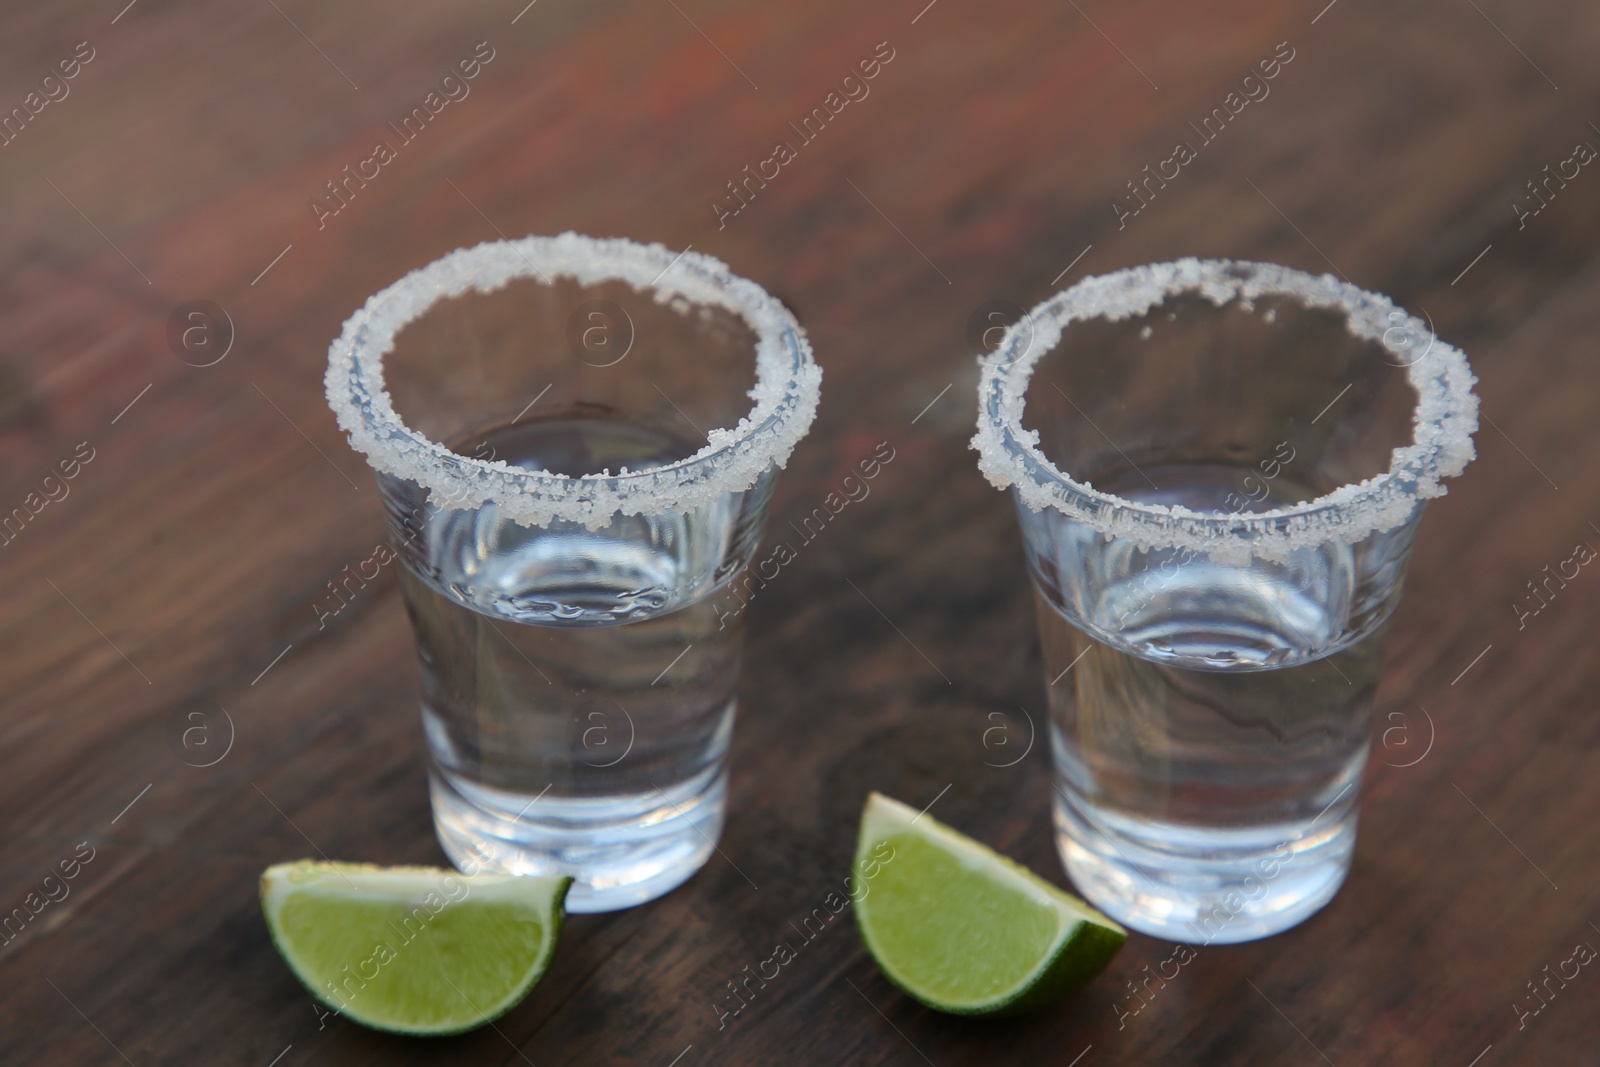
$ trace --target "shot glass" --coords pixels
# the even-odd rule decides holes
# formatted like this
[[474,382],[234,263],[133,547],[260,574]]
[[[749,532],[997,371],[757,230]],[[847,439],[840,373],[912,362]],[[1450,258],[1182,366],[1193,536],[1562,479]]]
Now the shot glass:
[[982,364],[976,449],[988,480],[1013,492],[1033,587],[1050,710],[1056,838],[1065,869],[1085,897],[1130,928],[1177,941],[1224,944],[1269,936],[1306,919],[1331,899],[1349,872],[1381,654],[1424,506],[1472,459],[1478,407],[1466,358],[1388,300],[1342,282],[1268,264],[1187,259],[1090,278],[1044,301],[1010,328]]
[[434,823],[440,843],[457,866],[511,873],[570,875],[569,911],[612,911],[657,897],[689,878],[712,853],[724,822],[728,750],[735,713],[745,615],[715,606],[755,555],[776,475],[814,418],[821,376],[801,327],[777,299],[707,255],[571,234],[488,243],[449,254],[376,294],[349,320],[331,348],[326,393],[342,427],[376,473],[416,641]]

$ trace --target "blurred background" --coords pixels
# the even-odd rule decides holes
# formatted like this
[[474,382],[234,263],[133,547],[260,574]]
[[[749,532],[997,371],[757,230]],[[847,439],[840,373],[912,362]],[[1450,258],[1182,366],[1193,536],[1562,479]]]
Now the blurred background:
[[[0,1061],[19,1064],[696,1063],[1313,1063],[1585,1063],[1600,1036],[1589,973],[1534,1003],[1529,986],[1600,934],[1596,574],[1533,588],[1600,535],[1600,379],[1596,359],[1600,12],[1582,3],[1157,0],[735,4],[718,0],[311,5],[301,0],[74,2],[0,11],[0,651],[0,910],[28,910],[0,947]],[[1476,461],[1428,513],[1389,646],[1354,870],[1340,897],[1303,927],[1262,943],[1206,950],[1120,1026],[1132,988],[1173,946],[1135,935],[1107,973],[1061,1008],[1017,1020],[971,1024],[922,1010],[884,981],[849,928],[831,932],[720,1029],[714,1003],[847,873],[861,799],[875,787],[919,806],[1065,885],[1051,839],[1039,654],[1012,504],[982,480],[968,446],[983,329],[1086,275],[1186,255],[1269,259],[1388,294],[1470,355],[1484,407]],[[452,249],[485,240],[573,230],[709,252],[785,300],[808,330],[825,373],[821,414],[780,482],[770,527],[807,513],[885,441],[894,455],[874,484],[753,603],[724,854],[669,897],[627,913],[573,917],[552,973],[497,1027],[434,1043],[388,1038],[320,1014],[272,950],[255,898],[261,867],[315,853],[379,863],[443,863],[429,820],[411,638],[391,572],[319,626],[317,600],[384,537],[376,491],[321,395],[328,341],[369,294]]]

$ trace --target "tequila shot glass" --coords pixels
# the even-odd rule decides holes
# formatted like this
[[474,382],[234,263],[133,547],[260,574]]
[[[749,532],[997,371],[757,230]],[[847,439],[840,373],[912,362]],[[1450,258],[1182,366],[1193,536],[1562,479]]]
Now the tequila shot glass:
[[709,255],[569,234],[484,244],[447,255],[376,294],[347,323],[330,351],[326,393],[341,425],[375,471],[416,642],[435,829],[445,851],[459,866],[512,873],[572,875],[569,911],[617,910],[659,896],[690,877],[710,856],[723,826],[729,749],[740,672],[744,617],[715,610],[716,594],[738,579],[756,552],[775,477],[815,416],[821,374],[800,325],[777,300]]
[[1055,825],[1059,852],[1078,890],[1109,915],[1142,932],[1181,941],[1223,944],[1268,936],[1306,919],[1331,899],[1349,871],[1383,647],[1425,503],[1472,459],[1478,407],[1466,358],[1388,300],[1340,281],[1260,263],[1186,259],[1089,278],[1047,300],[1012,326],[982,365],[976,447],[984,475],[1014,497],[1033,586],[1051,717]]

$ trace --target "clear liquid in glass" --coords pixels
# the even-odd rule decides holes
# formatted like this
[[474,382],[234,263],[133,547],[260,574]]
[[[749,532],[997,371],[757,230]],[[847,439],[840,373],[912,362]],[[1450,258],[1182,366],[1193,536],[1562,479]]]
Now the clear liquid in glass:
[[[493,504],[472,510],[442,510],[426,504],[418,487],[380,476],[402,546],[401,584],[417,637],[434,815],[439,840],[459,867],[525,874],[568,874],[576,879],[566,901],[569,912],[607,911],[655,898],[687,879],[707,860],[722,829],[726,784],[725,760],[734,718],[744,618],[715,610],[716,592],[737,575],[729,542],[753,538],[761,510],[742,506],[739,493],[692,511],[616,518],[597,532],[567,521],[531,529],[503,519]],[[697,442],[599,414],[548,418],[491,430],[454,445],[455,452],[569,476],[650,468],[692,455]]]
[[[1097,587],[1097,596],[1066,601],[1074,568],[1104,565],[1105,547],[1098,533],[1079,527],[1086,540],[1069,537],[1044,561],[1035,594],[1051,708],[1057,845],[1073,882],[1087,898],[1134,929],[1180,941],[1224,944],[1258,938],[1298,923],[1332,899],[1348,869],[1355,838],[1358,788],[1368,749],[1371,712],[1387,627],[1386,611],[1350,632],[1354,561],[1349,545],[1333,544],[1294,554],[1284,566],[1233,567],[1165,551]],[[1243,474],[1215,466],[1146,468],[1160,494],[1126,481],[1112,490],[1122,496],[1217,510]],[[1284,479],[1274,496],[1310,498]]]

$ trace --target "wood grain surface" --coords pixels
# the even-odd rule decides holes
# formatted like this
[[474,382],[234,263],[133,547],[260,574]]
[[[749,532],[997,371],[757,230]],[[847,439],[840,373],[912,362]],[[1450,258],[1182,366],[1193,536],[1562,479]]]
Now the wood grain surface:
[[[24,109],[0,151],[0,516],[26,510],[0,547],[0,909],[38,910],[0,949],[0,1062],[8,1064],[802,1064],[1571,1064],[1600,1062],[1600,974],[1586,967],[1533,1016],[1528,984],[1600,937],[1598,572],[1586,568],[1520,628],[1515,605],[1582,540],[1600,546],[1599,167],[1530,189],[1600,139],[1600,10],[1583,3],[1170,0],[801,2],[482,0],[461,4],[75,0],[0,11],[0,116]],[[1135,935],[1107,973],[1062,1007],[1020,1019],[972,1023],[924,1011],[883,980],[843,915],[737,1016],[718,1021],[728,982],[843,880],[867,790],[903,797],[1065,885],[1050,837],[1046,746],[1006,768],[984,744],[991,714],[1043,709],[1043,681],[1015,518],[969,451],[976,377],[967,320],[987,300],[1030,304],[1085,274],[1189,254],[1271,259],[1389,293],[1470,354],[1484,405],[1477,460],[1426,515],[1383,678],[1353,873],[1334,903],[1298,929],[1252,945],[1206,948],[1131,1018],[1128,984],[1169,957],[1172,945]],[[809,512],[881,440],[896,450],[880,478],[753,602],[723,854],[662,901],[619,914],[573,917],[550,975],[496,1026],[445,1041],[400,1040],[323,1018],[272,950],[255,897],[266,864],[312,854],[391,863],[442,863],[429,819],[411,637],[391,574],[319,630],[313,602],[383,536],[376,490],[321,398],[326,345],[367,294],[451,249],[488,238],[573,229],[714,253],[795,308],[827,372],[821,414],[781,480],[772,524]],[[482,41],[493,51],[469,86],[333,214],[325,184],[357,165]],[[175,358],[167,321],[195,299],[226,310],[233,345],[210,367]],[[1253,98],[1135,215],[1128,186],[1246,87]],[[808,143],[793,129],[880,46],[893,59]],[[796,155],[734,216],[726,185],[783,141]],[[217,740],[209,766],[180,740],[198,722]],[[1242,79],[1275,53],[1293,55],[1263,84]]]

